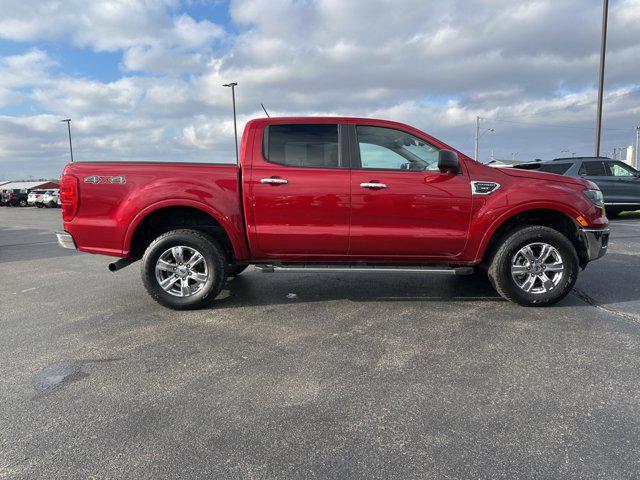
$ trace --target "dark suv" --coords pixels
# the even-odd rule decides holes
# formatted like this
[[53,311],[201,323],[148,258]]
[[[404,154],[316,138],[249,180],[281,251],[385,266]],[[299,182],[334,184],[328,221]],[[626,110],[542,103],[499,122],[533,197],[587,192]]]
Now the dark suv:
[[614,217],[624,211],[640,210],[640,172],[623,162],[604,157],[573,157],[571,158],[558,158],[554,160],[545,162],[534,162],[519,165],[514,168],[529,169],[551,173],[584,178],[592,181],[597,184],[603,193],[607,216]]
[[1,201],[3,205],[8,206],[18,206],[23,207],[27,206],[27,193],[17,189],[4,192],[1,196]]

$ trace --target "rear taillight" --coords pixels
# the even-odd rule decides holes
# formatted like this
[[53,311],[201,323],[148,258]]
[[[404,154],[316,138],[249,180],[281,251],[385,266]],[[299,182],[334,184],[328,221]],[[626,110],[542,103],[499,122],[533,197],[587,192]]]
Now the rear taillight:
[[77,212],[79,204],[78,179],[75,176],[67,174],[63,174],[61,178],[60,189],[60,199],[62,203],[61,209],[63,221],[71,221],[75,216]]

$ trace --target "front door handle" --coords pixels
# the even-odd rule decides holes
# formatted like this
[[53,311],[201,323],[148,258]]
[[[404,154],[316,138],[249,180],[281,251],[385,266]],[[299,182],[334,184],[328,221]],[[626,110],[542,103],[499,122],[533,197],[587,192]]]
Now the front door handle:
[[380,189],[387,188],[387,185],[383,183],[371,182],[360,183],[360,187],[364,188],[373,189]]
[[264,178],[259,181],[263,184],[269,184],[274,185],[287,184],[288,182],[287,180],[278,178]]

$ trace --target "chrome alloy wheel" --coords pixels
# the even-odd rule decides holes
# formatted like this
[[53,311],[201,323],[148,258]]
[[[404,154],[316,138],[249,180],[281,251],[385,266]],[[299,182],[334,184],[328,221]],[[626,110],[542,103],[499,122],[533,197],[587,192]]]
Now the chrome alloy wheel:
[[193,248],[185,246],[175,246],[166,250],[161,254],[156,263],[155,270],[156,279],[163,290],[172,295],[180,297],[187,297],[196,294],[203,288],[209,277],[206,263],[202,254]]
[[513,256],[511,266],[511,274],[516,285],[524,291],[529,293],[538,294],[544,294],[555,288],[561,280],[564,274],[564,267],[562,258],[558,250],[554,247],[546,243],[538,242],[524,246]]

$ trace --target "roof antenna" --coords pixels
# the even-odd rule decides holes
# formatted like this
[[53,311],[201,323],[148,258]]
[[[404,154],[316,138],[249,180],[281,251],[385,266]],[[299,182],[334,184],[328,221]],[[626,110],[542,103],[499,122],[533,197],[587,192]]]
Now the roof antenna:
[[271,118],[264,105],[261,102],[261,106],[263,110],[269,119],[270,118]]

